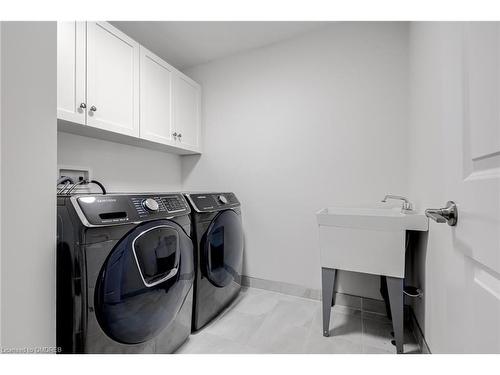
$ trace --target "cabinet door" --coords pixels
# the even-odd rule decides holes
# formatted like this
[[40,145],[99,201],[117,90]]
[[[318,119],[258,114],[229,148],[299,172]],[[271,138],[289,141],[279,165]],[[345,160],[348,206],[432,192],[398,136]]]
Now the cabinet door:
[[86,119],[85,82],[85,73],[86,27],[85,22],[58,22],[57,27],[57,114],[58,118],[75,123],[85,124]]
[[94,127],[126,135],[139,136],[139,44],[114,27],[105,22],[87,22],[87,124]]
[[140,74],[140,137],[152,141],[163,143],[170,143],[172,140],[172,132],[171,128],[172,122],[172,74],[173,68],[164,61],[143,47],[141,45]]
[[173,99],[174,107],[173,111],[174,119],[174,131],[181,135],[178,138],[181,144],[196,148],[200,147],[200,120],[201,98],[201,89],[199,85],[184,75],[176,74],[174,78],[174,86]]

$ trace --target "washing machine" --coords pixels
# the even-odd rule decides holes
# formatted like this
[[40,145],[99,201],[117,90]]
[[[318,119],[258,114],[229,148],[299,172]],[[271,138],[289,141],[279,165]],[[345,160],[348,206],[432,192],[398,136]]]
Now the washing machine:
[[65,196],[57,196],[58,223],[57,228],[57,345],[63,353],[172,353],[186,340],[191,331],[194,272],[193,245],[189,235],[191,229],[190,208],[182,194],[96,194]]
[[191,207],[192,225],[191,237],[194,244],[196,274],[194,286],[193,321],[192,327],[194,331],[198,330],[219,314],[224,309],[236,298],[241,288],[241,279],[243,255],[243,233],[241,219],[241,210],[240,203],[234,193],[186,193],[185,195]]

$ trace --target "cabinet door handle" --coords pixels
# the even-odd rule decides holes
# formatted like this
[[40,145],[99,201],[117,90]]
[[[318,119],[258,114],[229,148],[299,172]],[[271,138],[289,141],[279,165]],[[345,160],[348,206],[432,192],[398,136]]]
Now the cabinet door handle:
[[91,109],[89,110],[94,112],[98,110],[97,109],[95,106],[91,106],[90,108]]
[[84,109],[88,106],[85,105],[87,104],[82,102],[79,107],[82,109]]

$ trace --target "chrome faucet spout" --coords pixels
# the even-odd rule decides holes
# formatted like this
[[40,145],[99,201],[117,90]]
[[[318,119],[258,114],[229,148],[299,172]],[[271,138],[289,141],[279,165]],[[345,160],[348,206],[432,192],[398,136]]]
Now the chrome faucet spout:
[[388,199],[397,200],[401,200],[403,201],[402,206],[402,210],[403,212],[408,211],[413,211],[413,205],[411,201],[407,198],[403,196],[390,194],[387,194],[382,200],[382,202],[386,203]]
[[386,202],[388,200],[386,199],[391,199],[402,200],[407,203],[410,203],[409,199],[403,196],[388,194],[383,198],[382,202]]

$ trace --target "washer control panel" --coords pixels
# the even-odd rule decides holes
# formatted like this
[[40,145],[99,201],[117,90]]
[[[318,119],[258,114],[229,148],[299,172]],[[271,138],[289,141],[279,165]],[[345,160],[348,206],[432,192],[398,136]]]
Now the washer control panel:
[[171,218],[176,216],[187,215],[191,211],[187,202],[182,194],[139,194],[135,195],[115,194],[109,194],[107,195],[94,195],[76,196],[72,197],[74,206],[79,214],[80,218],[84,223],[92,226],[101,225],[124,224],[130,222],[134,222],[165,218]]
[[198,212],[210,212],[217,211],[230,208],[239,207],[240,203],[236,197],[234,193],[227,192],[229,193],[205,193],[187,194],[187,196],[194,209]]
[[141,218],[146,217],[154,213],[167,214],[176,214],[174,215],[189,213],[189,207],[182,194],[173,194],[169,195],[165,195],[133,197],[131,199],[137,211]]

